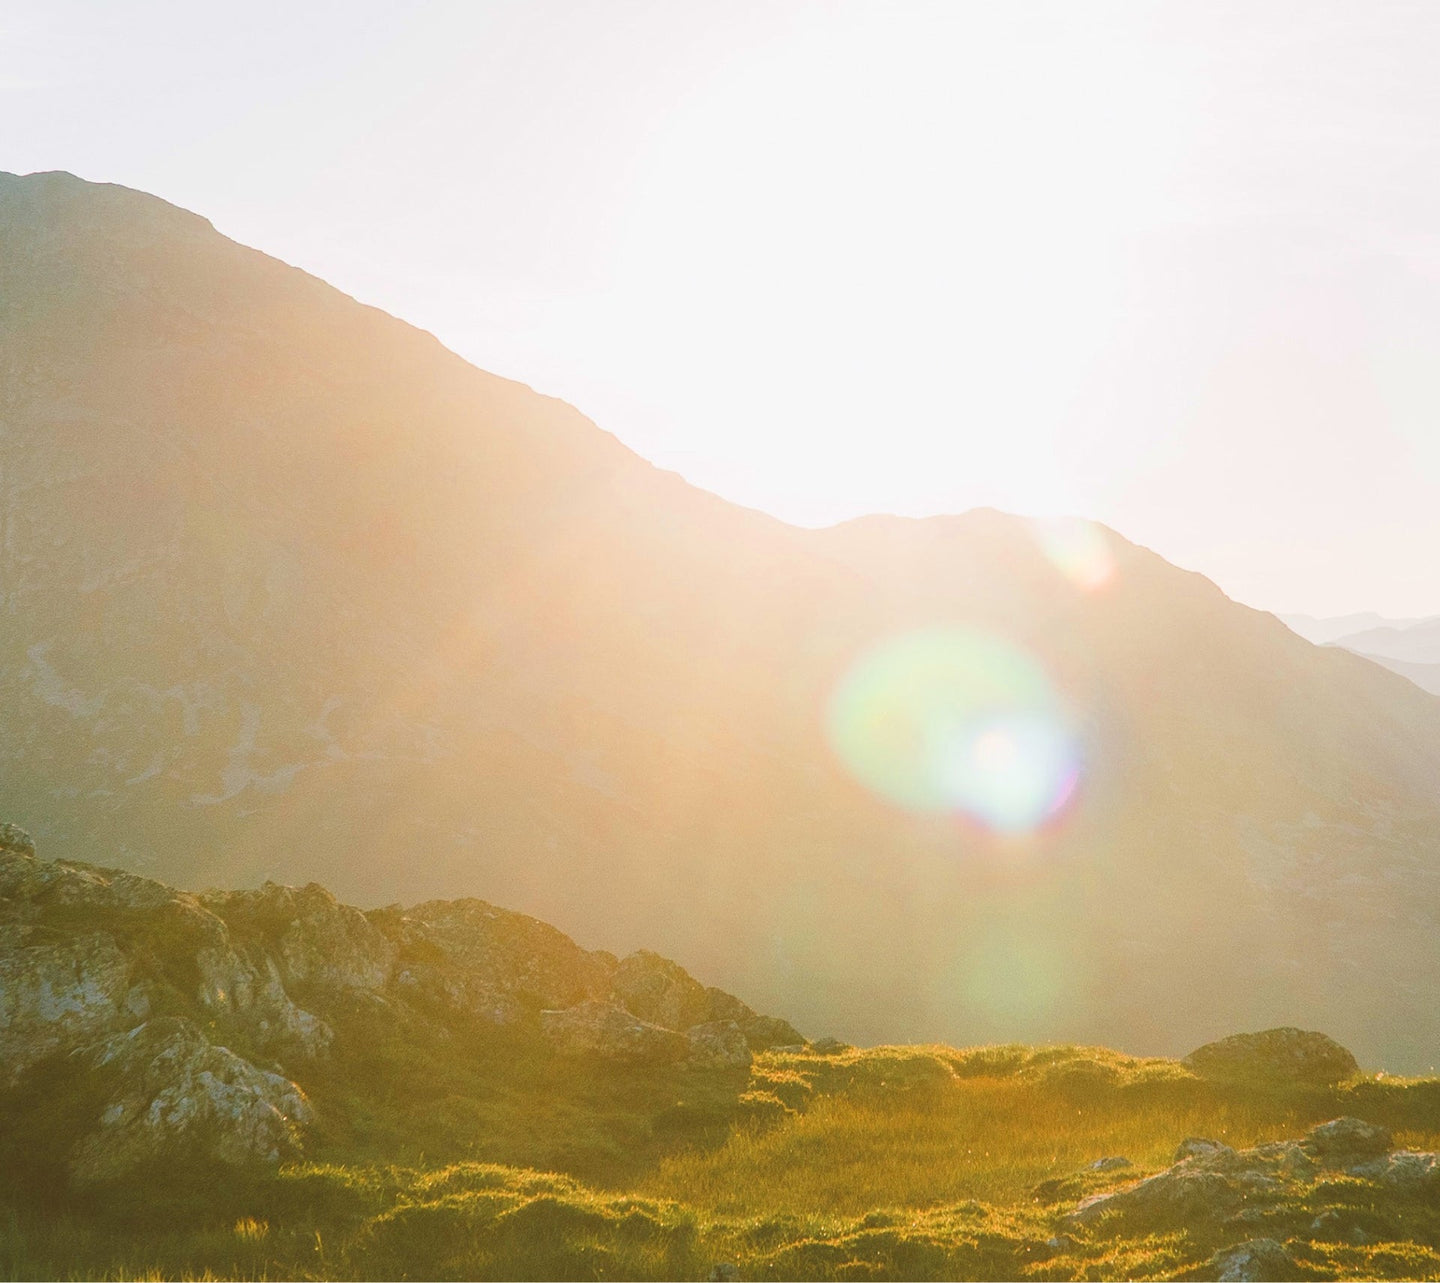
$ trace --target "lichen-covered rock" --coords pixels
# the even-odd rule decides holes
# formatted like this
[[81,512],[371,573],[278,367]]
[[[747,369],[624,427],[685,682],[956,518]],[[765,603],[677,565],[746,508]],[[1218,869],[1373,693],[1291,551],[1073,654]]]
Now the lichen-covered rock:
[[[681,1030],[717,1019],[736,1019],[741,1013],[737,1010],[716,1013],[711,993],[678,964],[648,950],[640,950],[622,959],[615,971],[613,985],[615,995],[626,1009],[642,1020],[670,1029]],[[743,1006],[734,999],[735,1007]]]
[[1406,1193],[1434,1192],[1440,1195],[1440,1154],[1402,1150],[1375,1157],[1368,1161],[1351,1165],[1346,1169],[1348,1174],[1369,1180],[1383,1187]]
[[1184,1058],[1183,1065],[1199,1076],[1213,1080],[1321,1085],[1332,1085],[1357,1073],[1359,1068],[1353,1054],[1325,1034],[1288,1027],[1283,1027],[1254,1033],[1238,1034],[1201,1046]]
[[1297,1278],[1298,1263],[1280,1243],[1273,1239],[1259,1238],[1214,1253],[1201,1276],[1224,1283],[1280,1283]]
[[672,1063],[688,1058],[692,1044],[685,1035],[642,1020],[615,1004],[587,1000],[567,1009],[540,1012],[541,1031],[557,1052],[564,1055],[587,1056],[623,1063]]
[[1233,1148],[1220,1142],[1205,1138],[1189,1137],[1180,1143],[1174,1155],[1173,1162],[1177,1163],[1187,1158],[1199,1156],[1206,1157],[1222,1154],[1233,1154]]
[[114,1085],[93,1129],[77,1143],[70,1161],[71,1176],[79,1186],[119,1180],[138,1168],[164,1161],[210,1160],[236,1167],[272,1165],[299,1150],[300,1128],[312,1120],[312,1110],[299,1086],[280,1075],[261,1070],[227,1048],[212,1045],[192,1022],[175,1016],[149,1021],[123,1033],[113,1035],[84,1053],[87,1068]]
[[751,1049],[744,1033],[735,1021],[716,1021],[693,1026],[684,1032],[689,1045],[688,1062],[698,1068],[732,1069],[749,1067],[752,1061]]
[[566,1008],[583,1001],[607,998],[616,961],[612,955],[584,950],[562,932],[526,915],[507,911],[476,899],[428,902],[407,910],[382,910],[371,916],[398,948],[394,982],[399,993],[495,1023],[509,1024],[539,1010]]
[[356,990],[376,991],[384,987],[392,974],[396,953],[395,945],[360,910],[340,903],[324,888],[314,882],[300,889],[267,882],[257,891],[208,892],[202,902],[223,919],[240,942],[257,942],[273,956],[284,985],[313,988],[334,993]]
[[1392,1135],[1385,1127],[1348,1116],[1317,1125],[1306,1134],[1305,1147],[1322,1162],[1334,1166],[1345,1166],[1375,1158],[1388,1152],[1392,1146]]
[[27,916],[43,917],[47,910],[87,908],[109,911],[140,911],[154,909],[183,894],[159,882],[133,874],[67,861],[42,860],[22,849],[0,847],[0,895],[22,907]]
[[196,950],[195,961],[199,974],[199,998],[204,1008],[233,1021],[259,1043],[314,1058],[323,1054],[333,1042],[334,1032],[324,1020],[294,1003],[284,988],[275,959],[261,952],[256,958],[243,957],[226,942]]
[[1082,1201],[1067,1219],[1073,1224],[1088,1224],[1108,1213],[1117,1213],[1157,1229],[1220,1222],[1246,1206],[1269,1205],[1284,1191],[1285,1181],[1317,1170],[1307,1157],[1302,1144],[1295,1142],[1275,1142],[1240,1151],[1211,1142],[1200,1146],[1189,1141],[1189,1154],[1163,1171],[1115,1191],[1094,1195]]
[[28,1068],[52,1056],[70,1051],[134,1020],[127,1002],[131,990],[132,966],[109,933],[84,933],[63,941],[19,947],[0,953],[0,1084],[11,1086]]
[[[1440,1160],[1436,1154],[1388,1150],[1392,1139],[1385,1128],[1347,1116],[1313,1127],[1302,1140],[1268,1142],[1239,1152],[1219,1143],[1193,1138],[1182,1143],[1174,1165],[1133,1184],[1083,1200],[1066,1219],[1069,1224],[1093,1226],[1111,1214],[1129,1231],[1166,1232],[1180,1229],[1209,1234],[1250,1224],[1271,1225],[1283,1209],[1305,1206],[1340,1167],[1348,1176],[1371,1182],[1377,1194],[1387,1193],[1424,1198],[1440,1192]],[[1333,1230],[1334,1217],[1311,1226],[1317,1232]]]

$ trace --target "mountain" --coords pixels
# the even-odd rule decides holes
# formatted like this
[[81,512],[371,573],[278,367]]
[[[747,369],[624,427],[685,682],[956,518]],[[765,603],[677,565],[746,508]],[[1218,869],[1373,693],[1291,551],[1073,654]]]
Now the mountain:
[[1285,614],[1277,616],[1294,631],[1315,644],[1324,644],[1336,641],[1357,632],[1383,628],[1403,628],[1420,621],[1413,619],[1400,620],[1386,618],[1375,612],[1362,612],[1338,617],[1317,617],[1305,614]]
[[1236,1028],[1292,1024],[1328,1029],[1371,1066],[1427,1068],[1440,1044],[1440,702],[1360,657],[1307,643],[1274,617],[1232,603],[1212,584],[1097,526],[1044,527],[988,510],[924,521],[874,516],[811,532],[723,502],[644,462],[569,406],[471,367],[425,334],[218,233],[203,219],[133,190],[47,174],[0,177],[0,802],[55,855],[119,866],[185,887],[319,881],[362,906],[468,896],[506,904],[617,954],[651,947],[808,1030],[859,1040],[1062,1038],[1174,1053]]
[[1348,633],[1336,639],[1333,644],[1375,658],[1415,664],[1440,664],[1440,616],[1400,625],[1392,625]]

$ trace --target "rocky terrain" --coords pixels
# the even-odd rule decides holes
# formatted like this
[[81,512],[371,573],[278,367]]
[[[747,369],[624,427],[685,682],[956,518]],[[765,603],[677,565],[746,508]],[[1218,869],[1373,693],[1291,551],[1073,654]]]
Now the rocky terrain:
[[301,1084],[317,1063],[354,1053],[336,1027],[354,1019],[357,1008],[410,1039],[447,1038],[467,1028],[506,1030],[547,1049],[548,1054],[630,1066],[674,1066],[693,1071],[746,1070],[754,1050],[806,1041],[785,1021],[759,1015],[730,994],[703,986],[675,963],[643,950],[624,958],[583,949],[547,924],[472,899],[364,912],[342,904],[319,885],[191,894],[127,872],[37,857],[27,834],[9,824],[0,830],[0,1087],[21,1103],[57,1076],[78,1085],[63,1164],[76,1186],[115,1181],[169,1162],[205,1159],[230,1167],[270,1165],[298,1154],[316,1111]]

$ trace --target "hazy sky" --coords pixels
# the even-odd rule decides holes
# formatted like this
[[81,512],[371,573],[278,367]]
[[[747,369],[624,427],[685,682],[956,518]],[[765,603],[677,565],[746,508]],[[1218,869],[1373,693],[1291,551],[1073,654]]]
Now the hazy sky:
[[805,3],[801,0],[243,3],[9,0],[0,9],[0,169],[63,169],[148,190],[206,215],[225,233],[301,266],[434,333],[475,363],[568,399],[647,457],[735,500],[811,525],[878,510],[920,515],[989,504],[1020,512],[1090,515],[1269,610],[1440,613],[1440,3],[1350,3]]

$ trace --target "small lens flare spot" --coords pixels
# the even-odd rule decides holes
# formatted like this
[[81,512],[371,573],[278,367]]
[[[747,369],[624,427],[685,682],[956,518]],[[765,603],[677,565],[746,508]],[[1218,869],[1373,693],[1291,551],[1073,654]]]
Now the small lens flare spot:
[[1023,835],[1058,817],[1073,797],[1081,774],[1081,757],[1072,719],[1041,665],[1021,649],[991,634],[963,627],[938,627],[891,639],[860,657],[838,687],[829,709],[829,739],[836,753],[858,780],[889,800],[911,811],[963,813],[998,835]]
[[1076,586],[1086,591],[1094,591],[1111,582],[1117,571],[1108,533],[1096,523],[1079,518],[1065,517],[1048,519],[1034,519],[1029,523],[1032,534],[1049,561]]

